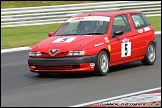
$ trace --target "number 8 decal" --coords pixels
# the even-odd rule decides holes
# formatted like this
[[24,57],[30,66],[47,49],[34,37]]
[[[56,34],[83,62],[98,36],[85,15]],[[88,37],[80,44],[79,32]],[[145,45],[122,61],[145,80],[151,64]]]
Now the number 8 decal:
[[121,57],[124,57],[131,56],[131,42],[125,42],[121,43]]

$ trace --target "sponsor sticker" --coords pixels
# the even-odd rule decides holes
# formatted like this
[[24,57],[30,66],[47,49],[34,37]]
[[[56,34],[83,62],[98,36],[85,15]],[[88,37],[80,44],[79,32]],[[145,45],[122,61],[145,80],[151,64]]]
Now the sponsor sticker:
[[110,42],[108,38],[107,37],[103,38],[105,39],[105,43],[109,43]]
[[149,27],[145,27],[144,30],[146,32],[150,30],[150,28]]
[[79,17],[69,18],[66,22],[79,21],[93,21],[91,20],[95,21],[93,20],[100,21],[108,21],[109,22],[110,21],[110,17],[100,16],[87,16],[85,17]]
[[138,31],[139,33],[143,33],[143,29],[139,29]]
[[112,51],[111,46],[112,45],[108,45],[108,51]]
[[58,38],[51,43],[58,43],[67,42],[71,42],[77,38],[74,37],[65,37],[61,38]]
[[131,42],[129,42],[129,39],[125,38],[121,41],[123,41],[123,43],[121,43],[121,57],[124,57],[131,56]]
[[127,38],[125,38],[122,40],[124,43],[129,42],[129,39]]
[[108,38],[106,37],[103,39],[108,40]]
[[96,47],[97,46],[103,45],[105,43],[101,43],[93,45]]

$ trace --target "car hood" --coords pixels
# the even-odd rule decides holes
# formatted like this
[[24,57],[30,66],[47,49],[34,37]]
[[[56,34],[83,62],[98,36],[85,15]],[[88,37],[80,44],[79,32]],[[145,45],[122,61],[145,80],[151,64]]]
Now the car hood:
[[38,51],[45,52],[49,52],[50,49],[58,49],[60,53],[61,52],[65,52],[71,50],[71,51],[74,50],[81,50],[87,45],[93,41],[94,41],[101,37],[101,35],[79,35],[75,36],[53,36],[46,39],[34,46],[36,47],[32,48]]

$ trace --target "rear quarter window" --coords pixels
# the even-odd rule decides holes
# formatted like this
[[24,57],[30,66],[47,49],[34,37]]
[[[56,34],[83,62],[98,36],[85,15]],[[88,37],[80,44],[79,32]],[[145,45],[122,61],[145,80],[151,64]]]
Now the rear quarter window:
[[139,29],[150,25],[150,23],[147,18],[146,18],[144,14],[131,14],[131,17],[133,21],[135,28],[135,29]]

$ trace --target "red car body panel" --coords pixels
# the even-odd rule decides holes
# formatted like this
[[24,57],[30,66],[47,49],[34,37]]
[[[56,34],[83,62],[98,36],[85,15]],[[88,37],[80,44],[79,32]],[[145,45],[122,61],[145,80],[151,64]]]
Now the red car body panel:
[[[42,56],[36,57],[31,57],[28,59],[37,59],[46,60],[55,58],[59,59],[60,58],[62,59],[69,58],[68,60],[73,57],[67,55],[69,51],[82,50],[86,51],[84,52],[86,53],[82,56],[75,56],[78,57],[88,57],[93,55],[97,56],[100,51],[104,50],[108,53],[110,60],[110,66],[112,66],[116,65],[130,62],[143,59],[148,45],[151,42],[155,42],[156,38],[155,36],[153,27],[150,25],[148,27],[144,27],[136,30],[132,19],[130,15],[131,13],[135,14],[136,13],[143,13],[139,11],[118,11],[116,12],[96,12],[91,14],[90,16],[109,16],[110,20],[107,34],[99,35],[85,35],[57,36],[53,36],[46,39],[34,46],[33,46],[31,51],[36,51],[43,52]],[[31,68],[31,66],[35,66],[35,64],[30,62],[29,63],[30,71],[35,72],[45,72],[50,73],[57,72],[61,73],[62,72],[90,72],[94,71],[95,67],[96,66],[90,66],[94,64],[86,63],[80,63],[78,68],[75,67],[74,64],[55,64],[53,65],[44,63],[45,67],[41,66],[37,69]],[[112,29],[112,25],[115,17],[123,14],[127,15],[130,24],[131,30],[131,32],[128,32],[116,38],[112,37],[111,33]],[[130,40],[128,41],[131,42],[131,55],[127,57],[122,57],[121,49],[124,39]],[[72,42],[59,42],[63,37],[70,38]],[[49,51],[51,49],[58,49],[59,51],[53,55],[51,55]],[[86,13],[74,16],[72,17],[82,17],[90,15]],[[106,42],[105,37],[107,37],[109,42]],[[149,30],[144,30],[147,29]]]

